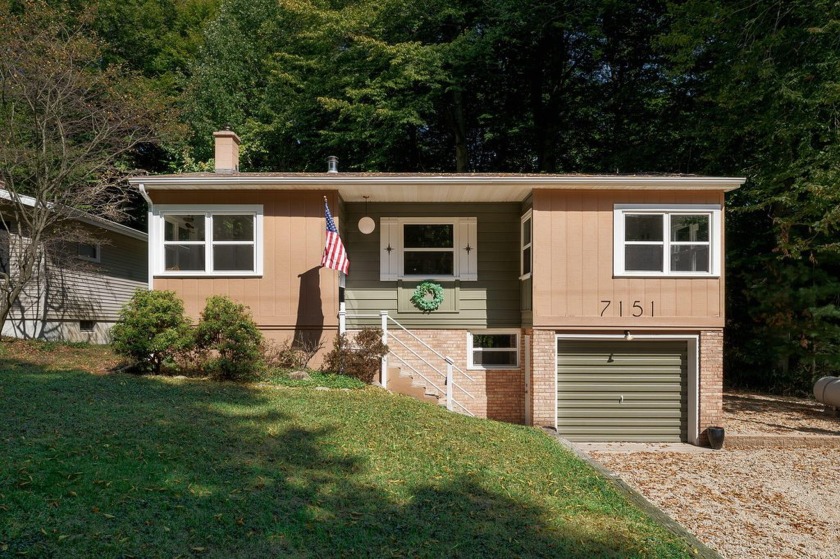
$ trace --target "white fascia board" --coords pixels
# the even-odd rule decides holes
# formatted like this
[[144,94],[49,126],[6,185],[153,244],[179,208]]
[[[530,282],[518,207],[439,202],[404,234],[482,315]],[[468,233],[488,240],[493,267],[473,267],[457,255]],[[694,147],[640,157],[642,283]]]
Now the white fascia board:
[[410,175],[401,176],[391,175],[346,175],[336,174],[331,176],[287,175],[183,175],[148,176],[129,179],[130,184],[137,185],[144,184],[147,189],[161,190],[178,187],[199,186],[203,188],[284,187],[305,190],[315,190],[327,187],[333,188],[357,184],[372,185],[527,185],[535,189],[545,188],[576,189],[669,189],[683,187],[698,189],[731,190],[738,188],[747,179],[739,177],[631,176],[594,175],[590,176],[556,175]]
[[476,202],[521,202],[535,190],[617,190],[644,191],[648,190],[727,191],[737,189],[746,179],[734,177],[692,177],[670,176],[654,177],[630,176],[510,175],[357,175],[340,173],[331,176],[293,175],[174,175],[130,178],[130,183],[146,191],[159,190],[224,190],[229,191],[246,190],[337,191],[345,202],[427,202],[471,203]]

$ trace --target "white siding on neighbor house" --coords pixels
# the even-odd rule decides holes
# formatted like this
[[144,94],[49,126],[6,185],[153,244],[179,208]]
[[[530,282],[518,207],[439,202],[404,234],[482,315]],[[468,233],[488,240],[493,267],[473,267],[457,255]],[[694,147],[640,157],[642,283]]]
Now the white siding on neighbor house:
[[[45,275],[43,265],[40,272],[24,292],[12,310],[3,331],[5,335],[103,343],[107,341],[107,331],[118,318],[120,310],[137,289],[147,289],[147,250],[145,241],[111,232],[101,231],[100,262],[82,263],[80,269],[70,270],[55,268]],[[81,332],[80,320],[96,322],[92,332]]]

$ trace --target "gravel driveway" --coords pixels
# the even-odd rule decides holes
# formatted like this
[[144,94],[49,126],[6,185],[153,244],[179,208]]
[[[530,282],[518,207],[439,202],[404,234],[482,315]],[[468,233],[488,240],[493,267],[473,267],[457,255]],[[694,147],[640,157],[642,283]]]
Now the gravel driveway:
[[[820,405],[808,400],[753,395],[744,393],[727,393],[724,398],[725,426],[732,442],[719,451],[691,448],[684,452],[667,445],[617,445],[605,451],[600,445],[577,445],[581,450],[613,472],[708,545],[727,558],[834,558],[840,556],[840,419],[825,416]],[[738,438],[742,438],[747,448],[735,448]]]

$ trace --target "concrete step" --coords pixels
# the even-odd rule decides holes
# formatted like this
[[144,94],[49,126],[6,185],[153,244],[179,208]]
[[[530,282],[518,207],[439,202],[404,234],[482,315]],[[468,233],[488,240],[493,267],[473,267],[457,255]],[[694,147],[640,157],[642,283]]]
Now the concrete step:
[[400,375],[389,376],[388,386],[388,390],[392,392],[406,395],[422,401],[438,404],[438,398],[432,395],[426,393],[425,387],[415,385],[412,379],[408,377]]

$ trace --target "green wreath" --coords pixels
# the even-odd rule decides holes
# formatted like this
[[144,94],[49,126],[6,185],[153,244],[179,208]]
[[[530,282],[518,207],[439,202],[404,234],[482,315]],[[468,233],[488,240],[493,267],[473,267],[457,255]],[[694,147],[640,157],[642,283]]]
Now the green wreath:
[[[416,288],[410,300],[415,307],[422,311],[427,313],[438,309],[444,299],[444,291],[441,285],[432,281],[427,280],[420,283]],[[431,294],[431,299],[427,298]]]

